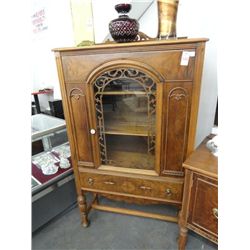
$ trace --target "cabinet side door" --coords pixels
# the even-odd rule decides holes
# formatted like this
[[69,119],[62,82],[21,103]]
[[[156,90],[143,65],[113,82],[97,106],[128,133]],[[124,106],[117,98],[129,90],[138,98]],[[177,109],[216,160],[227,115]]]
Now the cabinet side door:
[[190,206],[188,221],[188,227],[198,233],[202,235],[215,242],[217,242],[218,228],[218,184],[217,180],[200,175],[195,173],[193,179],[193,186],[191,191]]

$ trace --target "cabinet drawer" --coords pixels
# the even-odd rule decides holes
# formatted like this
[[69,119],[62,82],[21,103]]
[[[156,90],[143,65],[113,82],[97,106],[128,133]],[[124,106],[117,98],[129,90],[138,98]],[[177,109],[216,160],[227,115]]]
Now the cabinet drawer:
[[[195,57],[190,57],[189,61],[187,66],[182,66],[181,61],[183,50],[181,49],[162,51],[145,51],[141,52],[137,51],[126,53],[124,50],[124,52],[120,49],[119,53],[114,53],[114,51],[106,51],[106,54],[101,53],[89,54],[65,56],[62,57],[63,66],[65,81],[68,83],[81,83],[86,81],[90,73],[100,65],[111,61],[127,60],[138,62],[142,68],[146,66],[147,67],[154,68],[163,76],[165,80],[192,80],[195,62]],[[192,50],[187,50],[189,51],[196,52],[193,48]]]
[[151,199],[160,200],[173,201],[173,203],[181,203],[183,182],[180,180],[171,180],[171,178],[167,178],[167,181],[160,181],[126,177],[121,176],[117,176],[102,174],[95,174],[86,172],[80,174],[82,188],[86,190],[113,192],[123,194],[128,194],[136,196],[142,196],[148,199],[153,198]]
[[195,174],[193,176],[193,186],[191,192],[190,212],[189,214],[188,223],[198,228],[204,232],[217,237],[218,231],[218,218],[217,220],[218,212],[218,185],[217,180],[205,177],[201,175]]

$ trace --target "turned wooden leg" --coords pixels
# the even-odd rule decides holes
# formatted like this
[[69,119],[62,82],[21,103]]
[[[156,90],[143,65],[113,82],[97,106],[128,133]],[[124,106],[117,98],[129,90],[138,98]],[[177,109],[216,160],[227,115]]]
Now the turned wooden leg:
[[78,204],[81,214],[82,226],[84,227],[88,227],[89,224],[88,217],[87,205],[86,198],[85,194],[81,194],[83,195],[79,195],[77,201],[78,199]]
[[185,247],[187,239],[187,235],[188,229],[184,227],[180,227],[179,238],[178,242],[179,248],[179,250],[185,250]]

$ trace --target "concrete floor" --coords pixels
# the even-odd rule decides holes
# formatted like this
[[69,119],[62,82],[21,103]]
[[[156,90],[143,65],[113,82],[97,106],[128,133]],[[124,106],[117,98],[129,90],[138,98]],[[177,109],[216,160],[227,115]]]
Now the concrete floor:
[[[68,250],[91,249],[119,249],[123,250],[128,249],[156,249],[173,250],[178,249],[177,241],[178,235],[178,225],[174,223],[151,219],[105,212],[94,210],[90,211],[89,218],[92,224],[87,228],[83,228],[80,224],[80,216],[78,206],[74,208],[55,219],[39,230],[34,233],[32,239],[32,250]],[[186,249],[194,250],[198,249],[207,250],[214,250],[219,248],[214,244],[192,232],[189,233]],[[119,201],[119,206],[134,209],[140,209],[144,211],[148,211],[174,215],[178,212],[174,207],[162,205],[150,205],[142,206],[123,203]],[[118,203],[102,198],[100,200],[102,204],[116,205]]]

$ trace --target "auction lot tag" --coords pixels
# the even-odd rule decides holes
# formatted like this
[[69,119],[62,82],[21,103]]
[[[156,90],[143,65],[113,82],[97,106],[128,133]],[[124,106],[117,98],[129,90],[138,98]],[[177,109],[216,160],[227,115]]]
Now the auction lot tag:
[[195,55],[195,51],[183,51],[182,54],[180,65],[185,66],[187,66],[189,62],[189,57],[194,57]]

